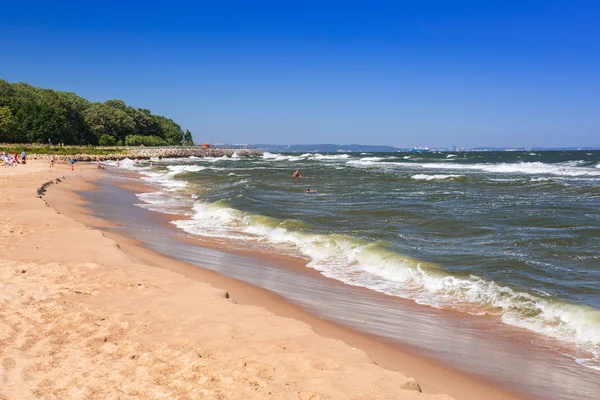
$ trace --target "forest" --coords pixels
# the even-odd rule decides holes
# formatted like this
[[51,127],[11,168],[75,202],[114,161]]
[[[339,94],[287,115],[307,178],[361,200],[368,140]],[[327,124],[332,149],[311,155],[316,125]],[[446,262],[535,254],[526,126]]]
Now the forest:
[[10,83],[0,79],[0,143],[29,143],[74,145],[127,146],[162,146],[181,145],[182,140],[187,145],[193,145],[192,135],[188,129],[184,133],[179,125],[172,120],[159,115],[153,115],[148,109],[136,108],[127,105],[121,100],[110,100],[103,102],[91,102],[73,93],[35,87],[26,83]]

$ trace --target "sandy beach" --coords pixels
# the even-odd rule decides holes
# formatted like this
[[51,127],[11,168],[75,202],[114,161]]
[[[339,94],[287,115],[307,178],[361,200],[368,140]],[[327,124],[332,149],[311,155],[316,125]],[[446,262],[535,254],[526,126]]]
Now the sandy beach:
[[[100,174],[89,163],[72,170],[62,162],[50,172],[45,162],[33,162],[0,171],[0,185],[3,195],[0,201],[0,341],[0,399],[49,398],[94,398],[347,399],[504,399],[517,397],[481,380],[381,343],[376,338],[363,335],[311,316],[264,290],[151,252],[122,237],[113,237],[93,228],[102,222],[84,214],[79,198],[72,191],[94,190],[91,182]],[[50,180],[47,196],[38,197],[37,189]]]

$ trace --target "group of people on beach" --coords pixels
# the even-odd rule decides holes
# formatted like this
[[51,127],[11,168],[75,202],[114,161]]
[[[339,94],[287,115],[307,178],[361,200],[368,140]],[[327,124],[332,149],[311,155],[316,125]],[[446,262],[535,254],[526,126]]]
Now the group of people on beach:
[[[293,179],[297,179],[302,178],[298,169],[292,174],[292,177]],[[306,191],[308,193],[312,193],[317,191],[315,190],[314,190],[309,187],[308,187]]]
[[[49,167],[50,169],[54,168],[57,158],[57,156],[55,155],[51,155],[49,161]],[[69,157],[69,162],[71,166],[71,170],[75,170],[74,169],[77,164],[77,161],[74,155]]]
[[2,152],[0,155],[0,166],[9,167],[14,167],[19,164],[26,164],[26,160],[27,156],[25,150],[19,154],[16,152],[12,153]]

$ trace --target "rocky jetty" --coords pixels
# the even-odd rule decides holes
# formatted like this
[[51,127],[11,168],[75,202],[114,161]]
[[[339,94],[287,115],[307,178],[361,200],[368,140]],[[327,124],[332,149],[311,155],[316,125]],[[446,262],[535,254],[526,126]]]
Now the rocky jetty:
[[[79,161],[94,161],[98,158],[101,160],[111,160],[127,158],[147,159],[154,158],[181,158],[193,156],[198,157],[249,157],[262,156],[263,152],[256,149],[222,149],[195,147],[129,147],[125,148],[119,148],[119,153],[99,155],[87,154],[74,154],[75,159]],[[68,160],[71,155],[58,155],[56,159],[63,160]],[[49,158],[50,154],[43,157]],[[36,155],[37,159],[41,155]]]

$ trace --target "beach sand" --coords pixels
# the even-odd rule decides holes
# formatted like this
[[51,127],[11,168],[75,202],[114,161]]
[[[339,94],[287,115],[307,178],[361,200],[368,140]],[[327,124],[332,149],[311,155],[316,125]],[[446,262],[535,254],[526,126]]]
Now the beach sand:
[[[93,190],[91,182],[100,173],[86,163],[71,171],[67,164],[59,164],[50,172],[46,162],[34,162],[0,171],[0,372],[0,399],[53,398],[93,399],[97,398],[316,399],[450,399],[449,392],[457,399],[486,399],[516,398],[491,385],[432,362],[395,350],[377,364],[370,354],[386,348],[368,335],[355,335],[339,327],[328,330],[326,320],[315,330],[313,326],[292,317],[302,314],[283,302],[268,308],[251,305],[278,301],[278,297],[237,281],[173,260],[139,247],[131,240],[111,236],[91,227],[103,223],[84,214],[74,190]],[[48,186],[54,208],[35,192],[47,181],[57,182]],[[397,371],[396,365],[411,365],[419,374],[420,382]]]

